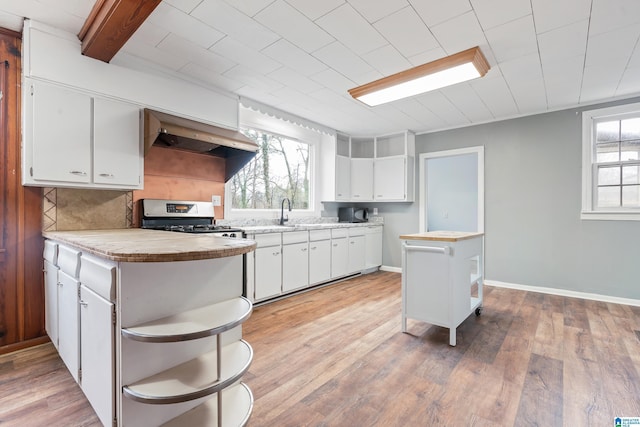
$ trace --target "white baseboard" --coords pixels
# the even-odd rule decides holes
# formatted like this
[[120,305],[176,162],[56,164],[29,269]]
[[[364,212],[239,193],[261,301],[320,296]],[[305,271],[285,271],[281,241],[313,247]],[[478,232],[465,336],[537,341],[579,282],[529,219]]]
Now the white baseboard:
[[381,271],[386,271],[391,272],[402,273],[402,269],[401,267],[397,267],[387,266],[382,265],[380,268]]
[[485,280],[483,284],[490,286],[542,293],[561,296],[578,298],[611,303],[620,304],[640,307],[640,300],[636,299],[625,298],[575,291],[553,288],[515,284],[491,280]]

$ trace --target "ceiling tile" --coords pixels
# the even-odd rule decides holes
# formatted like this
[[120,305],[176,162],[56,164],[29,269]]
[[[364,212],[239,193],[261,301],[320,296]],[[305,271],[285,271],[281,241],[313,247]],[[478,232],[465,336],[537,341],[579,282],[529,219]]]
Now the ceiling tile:
[[203,0],[163,0],[163,3],[166,3],[181,10],[186,13],[191,13]]
[[229,37],[225,37],[208,50],[234,62],[256,70],[258,73],[266,74],[283,66],[278,62],[255,50],[248,47]]
[[276,33],[282,36],[295,45],[310,53],[312,53],[322,47],[334,41],[331,36],[307,18],[301,13],[282,0],[278,0],[272,4],[255,16],[255,19]]
[[528,15],[523,17],[491,29],[486,31],[486,37],[496,58],[499,63],[538,52],[538,47],[535,30],[532,15]]
[[445,121],[448,126],[458,126],[470,123],[469,119],[446,97],[439,91],[433,91],[416,97],[416,100],[420,103],[424,105],[436,115]]
[[[257,92],[263,91],[267,93],[283,88],[282,84],[270,78],[242,65],[237,65],[222,74],[226,77],[245,84],[245,85],[257,90]],[[244,86],[242,90],[248,90]]]
[[473,122],[484,122],[493,119],[494,117],[488,108],[477,94],[469,83],[463,83],[441,89],[440,92],[467,118]]
[[539,34],[573,23],[584,20],[589,18],[592,0],[531,0],[536,31]]
[[111,63],[117,63],[121,56],[124,56],[120,54],[130,55],[136,58],[141,58],[157,66],[176,71],[186,65],[190,60],[187,55],[171,55],[164,51],[150,45],[130,39],[112,60]]
[[159,26],[152,23],[146,20],[138,29],[129,39],[125,45],[125,50],[127,45],[132,42],[143,43],[149,46],[156,46],[166,37],[170,34],[169,30],[164,27]]
[[270,4],[276,0],[223,0],[231,6],[237,9],[243,13],[249,16],[253,16],[266,7]]
[[411,68],[412,64],[391,45],[387,45],[363,55],[363,59],[383,75],[386,76]]
[[234,39],[256,50],[260,50],[276,41],[280,38],[277,34],[271,31],[241,12],[225,3],[221,0],[207,0],[200,3],[193,11],[190,15],[196,18],[218,30],[228,35]]
[[85,20],[85,16],[78,16],[77,12],[74,7],[74,12],[66,11],[64,5],[68,2],[62,3],[54,2],[50,0],[46,3],[42,3],[34,0],[4,0],[0,2],[0,9],[13,15],[21,17],[27,17],[73,34],[77,34],[83,26]]
[[591,12],[590,32],[590,36],[596,35],[611,31],[629,25],[635,24],[640,22],[640,1],[634,0],[593,0]]
[[588,30],[588,20],[584,20],[543,33],[538,36],[538,43],[541,59],[543,64],[559,61],[579,55],[585,56],[586,48],[586,42]]
[[560,58],[555,58],[553,61],[543,62],[543,71],[548,105],[552,108],[575,105],[579,102],[582,82],[582,75],[584,64],[584,54],[570,57]]
[[445,127],[447,124],[444,120],[423,104],[419,102],[416,97],[408,98],[394,102],[393,106],[399,110],[423,124],[427,124],[430,129],[437,129]]
[[592,102],[597,100],[609,98],[615,96],[616,90],[625,71],[623,66],[615,67],[608,65],[598,65],[585,67],[583,77],[583,81],[580,99],[581,102]]
[[360,0],[349,0],[349,2],[357,11],[363,15],[368,22],[373,23],[409,5],[408,0],[388,0],[382,1]]
[[322,85],[306,77],[287,67],[282,67],[268,74],[269,77],[302,93],[308,93],[322,89]]
[[537,53],[508,61],[500,64],[500,68],[508,85],[518,107],[519,113],[532,113],[544,111],[547,107],[546,99],[546,95],[539,55]]
[[336,41],[316,51],[313,55],[318,59],[331,67],[351,80],[357,81],[364,74],[374,71],[372,67],[340,43]]
[[483,29],[486,30],[501,25],[532,13],[530,0],[471,0],[472,6]]
[[447,56],[446,52],[440,47],[427,51],[421,53],[410,57],[407,59],[415,66],[420,65],[437,60],[446,56]]
[[176,58],[186,58],[190,62],[196,63],[213,70],[218,73],[222,73],[235,65],[235,62],[199,46],[174,34],[170,34],[156,46],[167,54],[170,60],[172,56]]
[[466,13],[472,10],[469,0],[449,0],[445,1],[439,0],[409,0],[410,3],[427,25],[430,27],[446,21]]
[[344,4],[346,0],[325,0],[321,1],[315,0],[286,0],[288,3],[313,21],[340,6]]
[[503,117],[510,117],[518,114],[518,110],[512,94],[498,68],[489,71],[484,77],[474,80],[469,83],[474,89],[483,102],[489,109],[496,118]]
[[150,23],[162,28],[170,29],[172,33],[176,34],[206,49],[210,47],[217,41],[223,38],[225,34],[212,28],[201,21],[172,6],[160,2],[158,6],[147,19],[145,23]]
[[348,48],[358,54],[363,54],[384,46],[387,42],[359,13],[348,4],[344,4],[315,21],[317,24]]
[[209,69],[193,63],[189,63],[182,67],[179,71],[200,81],[208,83],[218,88],[221,88],[233,92],[244,86],[244,84],[216,73]]
[[487,46],[487,41],[474,13],[469,12],[430,28],[436,39],[442,48],[450,55],[454,54],[475,46]]
[[640,35],[640,23],[605,33],[601,33],[594,36],[589,35],[586,56],[586,66],[600,66],[610,64],[614,66],[626,66],[633,54]]
[[337,93],[347,93],[348,90],[357,86],[356,82],[348,78],[331,68],[328,68],[323,71],[310,76],[311,79],[319,83],[325,87]]
[[309,75],[317,73],[328,68],[327,66],[308,53],[294,45],[284,39],[281,39],[261,51],[264,54],[286,66],[304,75]]
[[407,7],[378,21],[374,25],[377,30],[401,53],[406,57],[413,56],[433,49],[439,47],[438,43],[424,23],[411,7]]
[[615,94],[617,96],[622,96],[635,95],[640,94],[640,80],[637,78],[640,73],[640,67],[628,67],[625,71],[621,80],[620,81]]

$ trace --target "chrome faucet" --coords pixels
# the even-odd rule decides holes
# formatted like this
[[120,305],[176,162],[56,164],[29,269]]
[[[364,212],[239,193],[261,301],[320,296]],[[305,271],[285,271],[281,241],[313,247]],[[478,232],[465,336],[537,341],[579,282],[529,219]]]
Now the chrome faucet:
[[281,206],[281,216],[280,220],[279,225],[284,225],[285,222],[289,220],[288,217],[288,215],[285,219],[284,214],[284,202],[286,201],[288,205],[288,210],[291,211],[291,203],[289,199],[288,198],[284,198],[282,201]]

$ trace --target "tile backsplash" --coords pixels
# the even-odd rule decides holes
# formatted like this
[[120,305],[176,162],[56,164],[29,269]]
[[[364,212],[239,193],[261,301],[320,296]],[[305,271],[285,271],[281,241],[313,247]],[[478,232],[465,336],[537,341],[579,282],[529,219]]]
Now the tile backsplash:
[[89,189],[44,188],[43,197],[43,231],[56,231],[94,229],[115,229],[130,228],[133,223],[133,197],[131,191],[94,190]]

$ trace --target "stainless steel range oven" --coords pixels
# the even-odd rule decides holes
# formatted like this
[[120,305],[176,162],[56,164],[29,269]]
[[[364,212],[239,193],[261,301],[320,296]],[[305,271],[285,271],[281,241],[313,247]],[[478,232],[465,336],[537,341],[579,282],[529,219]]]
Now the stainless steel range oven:
[[[241,229],[216,225],[213,206],[211,202],[152,199],[142,199],[140,208],[141,216],[141,228],[178,232],[204,234],[221,237],[232,238],[241,238],[245,237]],[[246,253],[243,257],[243,296],[247,297],[246,274]]]
[[243,234],[241,229],[217,225],[215,223],[214,209],[212,203],[199,201],[187,201],[152,199],[141,199],[141,227],[147,229],[154,229],[179,232],[192,233],[205,233],[223,237],[242,238]]

